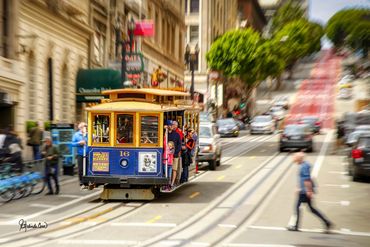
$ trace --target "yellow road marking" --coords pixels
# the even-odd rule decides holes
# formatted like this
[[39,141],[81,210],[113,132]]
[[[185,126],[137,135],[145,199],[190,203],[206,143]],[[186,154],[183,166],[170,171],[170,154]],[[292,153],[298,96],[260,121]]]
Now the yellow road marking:
[[242,167],[242,165],[238,165],[234,168],[237,169],[238,169]]
[[226,177],[223,175],[219,177],[218,176],[217,180],[222,180]]
[[255,159],[256,157],[255,156],[251,156],[250,159]]
[[200,195],[200,192],[194,192],[193,194],[189,196],[190,199],[195,198],[195,197]]
[[145,223],[150,224],[154,223],[162,218],[162,216],[158,215],[156,216],[150,220]]

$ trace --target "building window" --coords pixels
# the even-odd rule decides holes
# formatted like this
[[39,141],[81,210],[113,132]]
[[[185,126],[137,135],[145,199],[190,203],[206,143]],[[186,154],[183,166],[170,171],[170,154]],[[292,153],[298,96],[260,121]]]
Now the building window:
[[199,39],[199,26],[190,26],[190,37],[189,35],[190,39],[189,37],[190,44],[191,43],[193,44],[198,43]]
[[161,33],[162,38],[162,42],[160,43],[162,43],[162,47],[165,47],[166,44],[165,43],[167,34],[166,36],[166,23],[164,18],[162,18]]
[[190,13],[199,13],[199,0],[190,0]]
[[183,37],[181,32],[180,31],[179,38],[179,55],[178,53],[179,57],[179,61],[183,61],[183,58],[182,58],[184,50],[183,52]]
[[160,31],[160,21],[159,16],[157,10],[155,13],[155,41],[157,42],[161,41],[159,39],[160,35],[159,37]]
[[62,90],[61,94],[62,110],[62,120],[66,122],[67,122],[70,120],[69,116],[71,116],[70,101],[69,75],[67,67],[67,65],[64,65],[62,69],[61,77],[61,81],[62,85],[61,86]]
[[35,62],[36,62],[33,51],[29,54],[28,61],[28,74],[29,78],[28,93],[28,105],[29,119],[34,120],[38,119],[37,118],[36,109],[37,101],[36,74],[36,66]]
[[175,40],[177,36],[176,34],[175,36],[175,30],[176,32],[175,26],[172,26],[171,29],[172,34],[171,35],[171,54],[175,55]]
[[188,0],[185,0],[185,12],[187,15],[188,11]]
[[9,56],[9,37],[10,15],[10,1],[8,0],[1,0],[0,5],[0,41],[0,56],[7,57]]
[[95,62],[99,64],[99,65],[103,65],[104,63],[104,59],[106,42],[105,31],[105,27],[102,23],[95,21],[94,22],[94,29],[95,27],[94,36],[94,56]]

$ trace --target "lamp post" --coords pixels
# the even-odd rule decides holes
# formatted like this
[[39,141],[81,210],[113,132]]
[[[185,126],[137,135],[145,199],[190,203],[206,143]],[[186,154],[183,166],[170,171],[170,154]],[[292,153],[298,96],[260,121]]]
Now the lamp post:
[[120,43],[122,48],[121,51],[122,58],[121,59],[121,82],[124,89],[126,87],[125,83],[127,79],[126,76],[127,65],[126,62],[126,54],[127,56],[126,46],[127,42],[130,46],[130,53],[132,53],[133,49],[134,32],[136,25],[134,20],[131,16],[131,20],[128,23],[128,25],[129,41],[123,40],[121,38],[120,24],[121,23],[117,22],[118,24],[116,28],[116,38],[116,42],[117,48],[116,46],[116,51],[118,51],[118,44]]
[[190,86],[191,99],[194,100],[194,78],[195,64],[198,65],[198,62],[199,48],[197,43],[194,49],[194,51],[192,54],[191,52],[189,44],[186,46],[185,55],[185,64],[190,68],[191,74],[191,88]]

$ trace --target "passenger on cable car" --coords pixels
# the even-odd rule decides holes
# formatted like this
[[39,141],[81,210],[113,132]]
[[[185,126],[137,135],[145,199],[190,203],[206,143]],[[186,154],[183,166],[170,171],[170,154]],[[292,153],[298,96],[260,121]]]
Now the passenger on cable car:
[[174,143],[174,147],[175,151],[174,152],[174,156],[172,168],[172,178],[171,185],[172,187],[175,186],[176,179],[178,175],[177,175],[180,170],[179,163],[180,163],[179,158],[180,153],[182,144],[180,135],[176,132],[176,126],[177,122],[174,126],[173,122],[168,128],[168,142],[172,141]]
[[[165,173],[166,166],[165,166],[167,161],[167,174],[171,185],[172,171],[172,167],[174,156],[175,149],[174,147],[174,143],[171,141],[168,142],[168,146],[166,143],[166,141],[164,138],[164,144],[163,163],[164,171]],[[170,185],[164,187],[164,190],[170,190]]]
[[130,119],[127,117],[123,117],[119,116],[118,120],[117,135],[117,143],[132,143],[132,130],[133,132],[132,118]]
[[[180,183],[181,174],[182,170],[181,153],[182,146],[184,141],[184,135],[181,129],[179,128],[178,127],[178,122],[176,121],[172,121],[172,127],[173,131],[174,131],[179,134],[180,138],[179,156],[177,168],[176,172],[175,183],[178,184]],[[176,150],[177,148],[176,144],[175,142]],[[184,148],[185,150],[185,145]]]
[[182,151],[182,161],[183,167],[182,165],[183,171],[181,177],[180,183],[183,183],[188,181],[189,171],[189,167],[192,162],[192,152],[195,146],[195,142],[193,138],[193,129],[189,128],[187,131],[185,141],[186,139],[185,150]]

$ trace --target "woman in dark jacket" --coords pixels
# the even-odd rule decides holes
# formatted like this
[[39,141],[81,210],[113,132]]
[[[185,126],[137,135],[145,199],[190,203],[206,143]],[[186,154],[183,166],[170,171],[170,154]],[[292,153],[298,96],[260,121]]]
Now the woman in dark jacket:
[[4,141],[5,157],[4,162],[13,163],[14,163],[14,165],[11,169],[15,172],[19,172],[19,173],[23,172],[22,150],[22,146],[21,141],[17,134],[13,131],[12,130],[8,130]]

